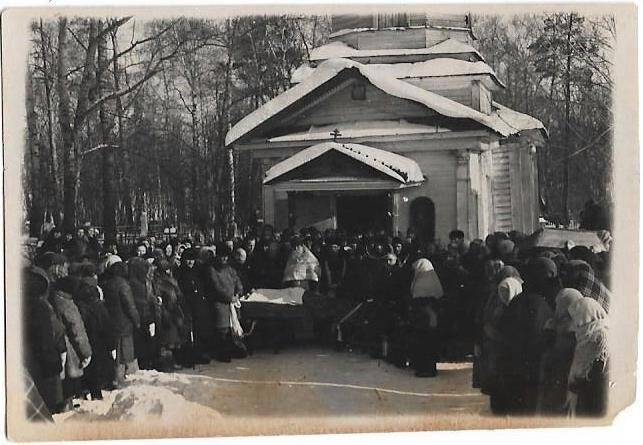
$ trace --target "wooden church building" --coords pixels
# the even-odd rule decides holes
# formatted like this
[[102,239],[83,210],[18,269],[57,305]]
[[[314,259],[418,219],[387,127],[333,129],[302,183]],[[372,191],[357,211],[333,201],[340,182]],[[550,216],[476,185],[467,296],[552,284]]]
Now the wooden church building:
[[263,172],[263,219],[279,230],[312,226],[322,229],[341,227],[349,231],[384,228],[396,234],[412,228],[423,239],[446,238],[451,229],[462,229],[468,239],[481,238],[493,231],[517,230],[531,234],[538,226],[539,204],[536,154],[547,134],[542,122],[494,102],[494,94],[505,86],[472,44],[474,37],[468,15],[449,15],[398,14],[366,16],[333,16],[329,43],[311,50],[309,62],[295,71],[291,79],[292,87],[240,120],[227,134],[226,144],[237,150],[249,150]]

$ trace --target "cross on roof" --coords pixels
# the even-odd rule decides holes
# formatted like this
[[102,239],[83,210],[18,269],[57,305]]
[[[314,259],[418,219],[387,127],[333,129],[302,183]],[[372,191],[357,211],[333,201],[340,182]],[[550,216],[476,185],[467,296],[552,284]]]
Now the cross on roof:
[[332,137],[333,135],[333,141],[336,142],[338,137],[339,137],[342,135],[339,129],[337,128],[335,128],[330,134]]

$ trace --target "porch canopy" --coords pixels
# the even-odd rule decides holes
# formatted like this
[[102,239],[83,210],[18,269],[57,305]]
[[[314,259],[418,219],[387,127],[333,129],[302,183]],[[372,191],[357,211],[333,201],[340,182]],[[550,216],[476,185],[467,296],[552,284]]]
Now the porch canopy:
[[361,188],[396,189],[420,185],[425,179],[419,165],[412,159],[390,152],[361,144],[332,142],[324,142],[309,147],[278,163],[268,170],[263,181],[264,185],[281,184],[289,184],[291,189],[356,189]]

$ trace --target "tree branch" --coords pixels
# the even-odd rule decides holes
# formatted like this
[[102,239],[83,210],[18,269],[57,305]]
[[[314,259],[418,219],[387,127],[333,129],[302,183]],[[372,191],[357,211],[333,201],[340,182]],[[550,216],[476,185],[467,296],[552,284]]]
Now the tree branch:
[[[161,72],[160,66],[163,62],[172,58],[176,55],[185,42],[186,41],[180,43],[176,47],[170,54],[162,57],[155,63],[153,68],[148,67],[147,71],[144,76],[132,85],[117,91],[114,91],[98,99],[88,107],[87,112],[88,114],[106,101],[128,94],[136,89],[148,80],[160,72]],[[150,60],[150,65],[152,64],[152,60]]]
[[131,52],[138,46],[157,39],[171,29],[181,19],[178,19],[171,22],[171,24],[166,27],[156,34],[152,36],[139,40],[135,41],[126,49],[116,54],[106,62],[108,63],[104,66],[110,66],[113,62],[115,60]]
[[113,148],[111,149],[121,148],[117,145],[104,144],[100,144],[87,150],[81,153],[80,156],[83,158],[90,153],[98,151],[102,149]]

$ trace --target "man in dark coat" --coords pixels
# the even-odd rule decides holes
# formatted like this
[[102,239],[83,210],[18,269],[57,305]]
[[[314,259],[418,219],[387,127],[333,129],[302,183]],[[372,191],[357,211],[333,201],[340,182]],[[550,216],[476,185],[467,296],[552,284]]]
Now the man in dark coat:
[[69,404],[74,397],[79,396],[82,388],[81,378],[92,357],[92,351],[83,320],[77,307],[73,300],[73,296],[78,287],[79,281],[74,277],[65,276],[57,279],[53,286],[53,291],[50,296],[53,308],[64,325],[67,344],[67,359],[65,363],[65,378],[63,382],[63,393]]
[[140,328],[135,330],[133,335],[134,341],[135,355],[141,369],[152,369],[157,352],[156,331],[159,325],[160,312],[157,308],[156,300],[152,292],[152,286],[149,277],[152,265],[140,256],[133,257],[128,260],[129,278],[129,282],[138,314],[140,318]]
[[49,292],[49,280],[44,270],[36,267],[30,267],[23,272],[24,293],[23,300],[25,304],[23,308],[24,356],[25,366],[32,378],[37,389],[50,412],[54,413],[58,411],[63,401],[62,385],[60,375],[63,369],[62,355],[66,352],[64,328],[47,299]]
[[231,329],[231,304],[243,291],[242,283],[235,271],[228,263],[231,252],[226,245],[217,246],[217,255],[212,265],[206,269],[206,279],[205,284],[206,294],[214,316],[214,326],[215,332],[214,336],[216,352],[216,360],[229,363],[235,350]]
[[39,251],[43,253],[47,252],[62,253],[62,242],[63,244],[62,231],[58,228],[53,228],[44,241]]
[[105,303],[111,316],[114,327],[114,335],[117,340],[116,355],[116,384],[123,384],[128,366],[133,368],[135,359],[133,339],[134,329],[140,329],[140,317],[136,308],[131,288],[127,280],[127,270],[125,265],[121,260],[109,266],[101,286],[104,292]]
[[194,341],[195,353],[195,359],[200,363],[209,363],[208,352],[212,349],[214,332],[211,319],[207,300],[205,294],[203,281],[196,264],[196,252],[191,248],[185,250],[181,257],[181,264],[178,270],[177,277],[177,281],[183,295],[188,319],[192,320],[192,326]]
[[108,311],[100,297],[97,285],[84,278],[74,296],[74,300],[82,317],[93,353],[91,362],[84,370],[83,380],[90,392],[92,400],[102,400],[101,390],[109,386],[114,378],[113,373],[115,366],[112,352],[116,347],[116,341],[112,321]]

